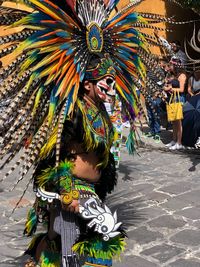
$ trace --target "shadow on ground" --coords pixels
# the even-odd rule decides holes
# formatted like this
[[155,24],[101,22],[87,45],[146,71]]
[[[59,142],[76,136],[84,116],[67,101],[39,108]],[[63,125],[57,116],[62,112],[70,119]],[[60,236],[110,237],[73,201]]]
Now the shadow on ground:
[[[200,149],[191,148],[187,148],[183,150],[179,151],[170,151],[166,148],[163,146],[168,143],[172,140],[172,131],[170,126],[169,129],[162,129],[160,135],[161,142],[162,146],[158,147],[154,147],[154,145],[152,141],[152,145],[149,146],[149,148],[162,150],[163,151],[166,153],[178,153],[182,155],[184,157],[186,157],[190,159],[192,165],[191,166],[188,170],[191,172],[192,172],[196,171],[196,167],[200,162]],[[143,127],[143,133],[147,133],[149,131],[149,127],[148,126],[144,126],[146,127]],[[145,145],[144,146],[145,148]],[[148,149],[148,146],[147,147]],[[127,177],[128,179],[128,176]]]
[[182,157],[186,158],[186,157],[190,159],[191,165],[191,166],[188,170],[188,171],[193,172],[197,171],[196,170],[197,165],[199,165],[200,163],[200,150],[195,149],[193,150],[187,150],[182,152]]
[[[172,140],[172,134],[171,127],[168,128],[170,129],[161,129],[160,136],[161,141],[164,145],[168,143]],[[142,131],[144,134],[149,132],[149,128],[150,127],[146,126],[144,127],[143,127]]]
[[143,204],[144,200],[140,197],[134,198],[134,196],[132,192],[128,192],[128,194],[126,190],[119,190],[113,193],[107,198],[106,203],[108,206],[113,212],[117,210],[118,220],[118,221],[123,222],[123,226],[126,230],[127,229],[132,226],[136,226],[144,220],[145,220],[146,216],[144,213],[139,210],[139,209]]
[[[130,181],[135,178],[131,177],[134,175],[132,173],[133,169],[134,168],[130,167],[129,168],[129,164],[127,164],[127,161],[125,165],[122,161],[120,164],[119,170],[122,175],[122,180],[125,181]],[[131,166],[131,163],[130,165]]]

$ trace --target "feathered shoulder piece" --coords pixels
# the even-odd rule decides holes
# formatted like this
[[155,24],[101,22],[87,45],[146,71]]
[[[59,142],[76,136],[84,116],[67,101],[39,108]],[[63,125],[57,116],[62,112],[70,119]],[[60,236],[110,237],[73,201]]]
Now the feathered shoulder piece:
[[[4,27],[4,36],[0,36],[0,42],[3,46],[0,52],[0,56],[4,62],[3,67],[0,71],[1,88],[0,95],[0,101],[8,106],[4,110],[0,118],[0,123],[3,127],[1,149],[1,157],[12,152],[5,162],[9,162],[21,148],[26,147],[24,154],[8,174],[23,161],[22,172],[20,179],[26,174],[32,165],[37,163],[41,156],[41,151],[49,138],[53,136],[57,141],[57,150],[59,150],[59,144],[65,119],[71,116],[77,99],[80,84],[86,76],[87,69],[91,56],[97,54],[108,54],[113,64],[116,74],[116,88],[124,103],[131,105],[132,117],[136,117],[138,110],[135,92],[135,85],[142,87],[145,75],[145,64],[150,66],[152,62],[148,48],[149,44],[156,44],[155,38],[142,33],[140,29],[148,27],[153,28],[151,24],[168,20],[162,16],[146,14],[139,14],[134,11],[135,7],[140,1],[134,1],[123,9],[116,12],[118,1],[111,0],[107,1],[99,0],[61,0],[55,1],[51,0],[2,0],[0,25]],[[11,63],[7,62],[7,55],[14,59]],[[9,29],[10,34],[6,35]],[[139,79],[141,83],[137,84]]]

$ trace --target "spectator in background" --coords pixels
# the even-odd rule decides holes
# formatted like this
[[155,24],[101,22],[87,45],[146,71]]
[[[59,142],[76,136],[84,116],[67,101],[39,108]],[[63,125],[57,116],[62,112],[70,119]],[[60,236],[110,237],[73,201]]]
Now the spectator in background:
[[153,82],[155,87],[155,91],[156,89],[158,90],[154,93],[153,97],[148,97],[148,101],[146,101],[146,105],[148,121],[149,126],[150,130],[149,132],[145,134],[145,137],[153,137],[156,143],[160,143],[160,130],[161,126],[160,117],[160,109],[161,99],[158,95],[161,90],[163,86],[165,75],[164,71],[161,66],[159,61],[155,66],[156,67],[158,76],[157,76],[149,69],[147,72],[147,79],[149,76]]
[[188,82],[188,92],[190,96],[193,96],[199,93],[200,93],[200,70],[196,70],[196,72],[195,70],[189,79]]
[[188,92],[190,97],[186,103],[183,108],[184,113],[184,117],[182,123],[183,131],[182,138],[182,142],[185,146],[192,147],[200,148],[200,70],[195,70],[197,71],[194,71],[189,79],[188,84]]
[[157,29],[156,31],[155,29],[154,34],[158,41],[162,45],[164,49],[163,50],[161,46],[161,49],[163,54],[170,54],[171,59],[169,61],[173,60],[174,59],[178,59],[180,60],[182,65],[187,65],[188,58],[187,57],[184,51],[181,50],[181,45],[180,41],[176,40],[175,40],[170,43],[164,38],[160,36],[159,35]]
[[160,70],[162,73],[162,74],[164,77],[165,78],[167,74],[168,70],[167,65],[168,67],[168,62],[167,58],[163,57],[165,58],[160,58],[159,63]]
[[186,65],[188,60],[186,55],[185,52],[184,53],[181,49],[181,43],[177,40],[174,41],[170,43],[173,55],[172,56],[171,60],[177,59],[180,60],[180,63],[185,66]]
[[[180,65],[181,61],[177,59],[178,60],[175,60],[171,61],[171,74],[172,74],[171,78],[164,88],[168,93],[173,94],[174,91],[179,92],[180,98],[180,102],[185,103],[185,89],[187,82],[187,78],[186,73],[181,64]],[[170,143],[166,145],[167,148],[168,146],[170,150],[176,150],[183,149],[184,147],[181,142],[182,142],[182,122],[181,120],[177,120],[172,122],[173,128],[173,139]],[[176,100],[179,101],[179,99]]]
[[150,130],[145,135],[145,137],[153,137],[153,138],[158,144],[160,141],[160,130],[161,126],[160,119],[160,107],[161,99],[157,97],[157,94],[156,94],[152,97],[154,98],[149,99],[149,102],[146,102],[146,106],[148,119],[148,123]]

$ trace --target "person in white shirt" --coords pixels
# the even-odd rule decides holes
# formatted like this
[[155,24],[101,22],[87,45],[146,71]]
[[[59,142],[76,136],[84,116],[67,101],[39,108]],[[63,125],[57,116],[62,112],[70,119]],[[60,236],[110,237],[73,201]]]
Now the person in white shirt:
[[181,50],[181,45],[180,41],[176,40],[175,40],[170,43],[163,37],[159,36],[157,31],[155,29],[154,33],[156,37],[161,44],[171,56],[170,61],[175,59],[175,60],[179,59],[180,60],[182,65],[185,66],[187,64],[188,60],[188,59],[184,51]]

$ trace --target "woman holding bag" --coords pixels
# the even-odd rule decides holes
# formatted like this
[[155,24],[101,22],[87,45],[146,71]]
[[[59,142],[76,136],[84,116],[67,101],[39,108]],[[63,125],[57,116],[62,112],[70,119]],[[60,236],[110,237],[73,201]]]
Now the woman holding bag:
[[[170,69],[172,76],[172,77],[168,84],[164,89],[172,94],[172,99],[174,96],[176,104],[178,102],[185,103],[185,90],[187,78],[186,74],[181,64],[181,63],[178,59],[170,62]],[[182,136],[182,120],[179,118],[175,118],[172,122],[173,128],[173,139],[170,143],[166,145],[167,148],[168,146],[170,150],[176,150],[183,149],[184,147],[181,142]],[[181,107],[178,108],[182,108],[182,105]]]

